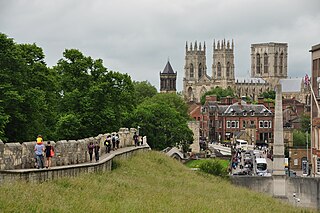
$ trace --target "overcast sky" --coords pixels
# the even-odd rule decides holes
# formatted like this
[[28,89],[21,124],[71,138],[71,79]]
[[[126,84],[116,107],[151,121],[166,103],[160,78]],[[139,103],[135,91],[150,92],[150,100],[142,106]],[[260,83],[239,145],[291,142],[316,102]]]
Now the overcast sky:
[[288,43],[288,76],[295,77],[303,77],[306,73],[310,73],[310,64],[311,60],[309,51],[312,46],[320,43],[320,0],[219,0],[122,0],[0,0],[0,31],[13,39],[18,43],[34,43],[43,48],[48,66],[52,66],[56,64],[65,49],[75,48],[80,50],[84,55],[103,59],[105,67],[111,70],[127,73],[135,80],[142,81],[147,80],[159,90],[159,72],[163,70],[169,58],[172,67],[178,73],[177,86],[178,91],[182,91],[182,80],[184,76],[184,66],[185,42],[206,42],[207,48],[207,72],[211,77],[212,53],[212,46],[213,40],[234,39],[235,45],[235,72],[237,77],[244,77],[249,76],[250,66],[250,47],[252,43],[273,42],[283,42]]

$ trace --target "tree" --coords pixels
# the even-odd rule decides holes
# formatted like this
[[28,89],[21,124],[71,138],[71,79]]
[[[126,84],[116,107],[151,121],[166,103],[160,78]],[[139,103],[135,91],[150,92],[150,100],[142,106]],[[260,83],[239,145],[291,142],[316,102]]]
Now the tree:
[[[293,133],[293,146],[296,147],[306,147],[306,143],[307,139],[306,132],[303,132],[299,130],[294,130]],[[308,133],[307,132],[309,140],[308,141],[308,145],[310,148],[310,134]]]
[[147,81],[137,82],[139,81],[134,81],[133,84],[135,92],[135,97],[137,105],[138,104],[144,101],[145,99],[150,98],[157,94],[157,89],[153,86]]
[[231,88],[223,89],[221,87],[217,87],[212,89],[211,90],[206,92],[201,96],[200,101],[201,99],[201,102],[202,106],[205,102],[206,96],[211,95],[215,95],[217,96],[217,100],[219,100],[223,97],[228,97],[226,96],[235,97],[234,92]]
[[[130,76],[116,72],[108,71],[103,65],[103,61],[100,59],[95,60],[90,57],[84,56],[79,50],[71,49],[64,52],[64,58],[60,59],[58,63],[54,68],[59,75],[60,83],[60,92],[61,96],[59,106],[60,116],[59,120],[64,120],[65,115],[73,114],[80,123],[79,130],[70,127],[75,133],[69,132],[70,137],[77,138],[82,138],[98,134],[102,132],[116,131],[124,124],[127,117],[133,110],[135,106],[134,101],[134,88]],[[58,131],[56,135],[61,135]]]
[[269,90],[269,91],[264,92],[261,94],[261,98],[262,96],[265,100],[265,102],[270,102],[268,103],[273,102],[275,101],[275,97],[276,95],[275,91],[273,91]]
[[311,128],[310,127],[311,125],[310,116],[306,114],[302,114],[300,118],[301,122],[301,130],[302,132],[306,132],[310,133]]
[[[149,145],[154,149],[161,150],[169,146],[173,146],[178,145],[182,142],[192,142],[193,139],[192,132],[187,125],[187,115],[181,113],[181,109],[177,109],[175,104],[180,102],[181,98],[174,94],[158,94],[147,100],[138,105],[136,109],[131,116],[131,126],[140,126],[141,128],[140,133],[147,136]],[[184,107],[179,105],[177,106]],[[174,96],[176,100],[174,100]]]

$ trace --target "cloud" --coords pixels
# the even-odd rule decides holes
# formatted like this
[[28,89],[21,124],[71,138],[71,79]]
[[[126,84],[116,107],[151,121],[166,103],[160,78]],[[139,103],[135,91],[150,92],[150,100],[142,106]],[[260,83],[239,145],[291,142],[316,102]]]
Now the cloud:
[[130,74],[134,80],[147,80],[159,88],[159,73],[163,69],[169,57],[174,70],[178,72],[178,90],[182,90],[182,79],[184,75],[184,49],[186,41],[205,41],[207,45],[207,73],[211,76],[212,50],[213,39],[234,39],[235,49],[236,76],[247,76],[250,69],[250,47],[251,43],[268,42],[287,42],[289,49],[288,59],[290,76],[304,76],[305,72],[310,73],[310,55],[308,51],[312,45],[319,43],[320,23],[320,16],[318,12],[320,5],[318,0],[303,1],[295,0],[278,1],[274,0],[265,1],[249,0],[227,0],[223,1],[213,0],[165,0],[161,1],[149,0],[97,0],[93,1],[77,0],[58,0],[54,1],[32,0],[25,1],[19,0],[15,1],[1,1],[0,6],[0,30],[20,43],[35,43],[44,49],[48,65],[53,66],[62,56],[62,52],[67,48],[77,48],[86,55],[103,59],[105,66],[112,70]]

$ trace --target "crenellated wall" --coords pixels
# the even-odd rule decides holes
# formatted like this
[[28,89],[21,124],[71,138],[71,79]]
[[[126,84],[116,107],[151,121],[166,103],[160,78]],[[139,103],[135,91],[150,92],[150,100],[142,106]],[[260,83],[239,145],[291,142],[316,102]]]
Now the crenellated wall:
[[[101,134],[95,137],[86,138],[77,140],[61,140],[56,142],[50,141],[51,145],[53,146],[55,151],[55,155],[52,159],[52,166],[57,166],[70,165],[82,163],[89,161],[89,157],[88,153],[87,146],[90,142],[96,143],[97,141],[100,145],[100,156],[103,156],[105,153],[105,148],[103,143],[107,136],[113,133],[108,133],[106,134]],[[35,164],[35,157],[34,148],[36,144],[36,141],[19,143],[3,143],[0,139],[0,170],[27,169],[34,168]],[[120,140],[120,147],[126,147],[134,145],[133,138],[134,133],[137,131],[135,128],[120,128],[118,133]],[[43,143],[46,145],[46,141]]]

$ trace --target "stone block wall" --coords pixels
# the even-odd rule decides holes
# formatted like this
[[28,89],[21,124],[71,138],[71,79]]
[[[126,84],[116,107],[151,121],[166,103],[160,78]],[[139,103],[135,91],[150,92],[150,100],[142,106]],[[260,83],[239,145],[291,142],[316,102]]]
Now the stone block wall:
[[[100,145],[100,156],[104,155],[105,153],[104,141],[108,135],[111,135],[111,133],[107,133],[105,134],[101,134],[95,137],[86,138],[77,140],[61,140],[56,142],[50,141],[51,145],[53,146],[55,151],[55,155],[52,159],[52,166],[57,166],[70,165],[82,163],[89,161],[89,156],[87,146],[90,142],[96,143],[97,141]],[[34,168],[35,164],[35,157],[34,148],[36,144],[36,141],[19,143],[4,143],[0,140],[0,170],[26,169],[30,168]],[[114,132],[119,134],[120,142],[120,147],[125,147],[130,146],[134,144],[133,139],[133,135],[137,130],[133,128],[120,128],[119,132]],[[48,144],[45,140],[44,145]]]

